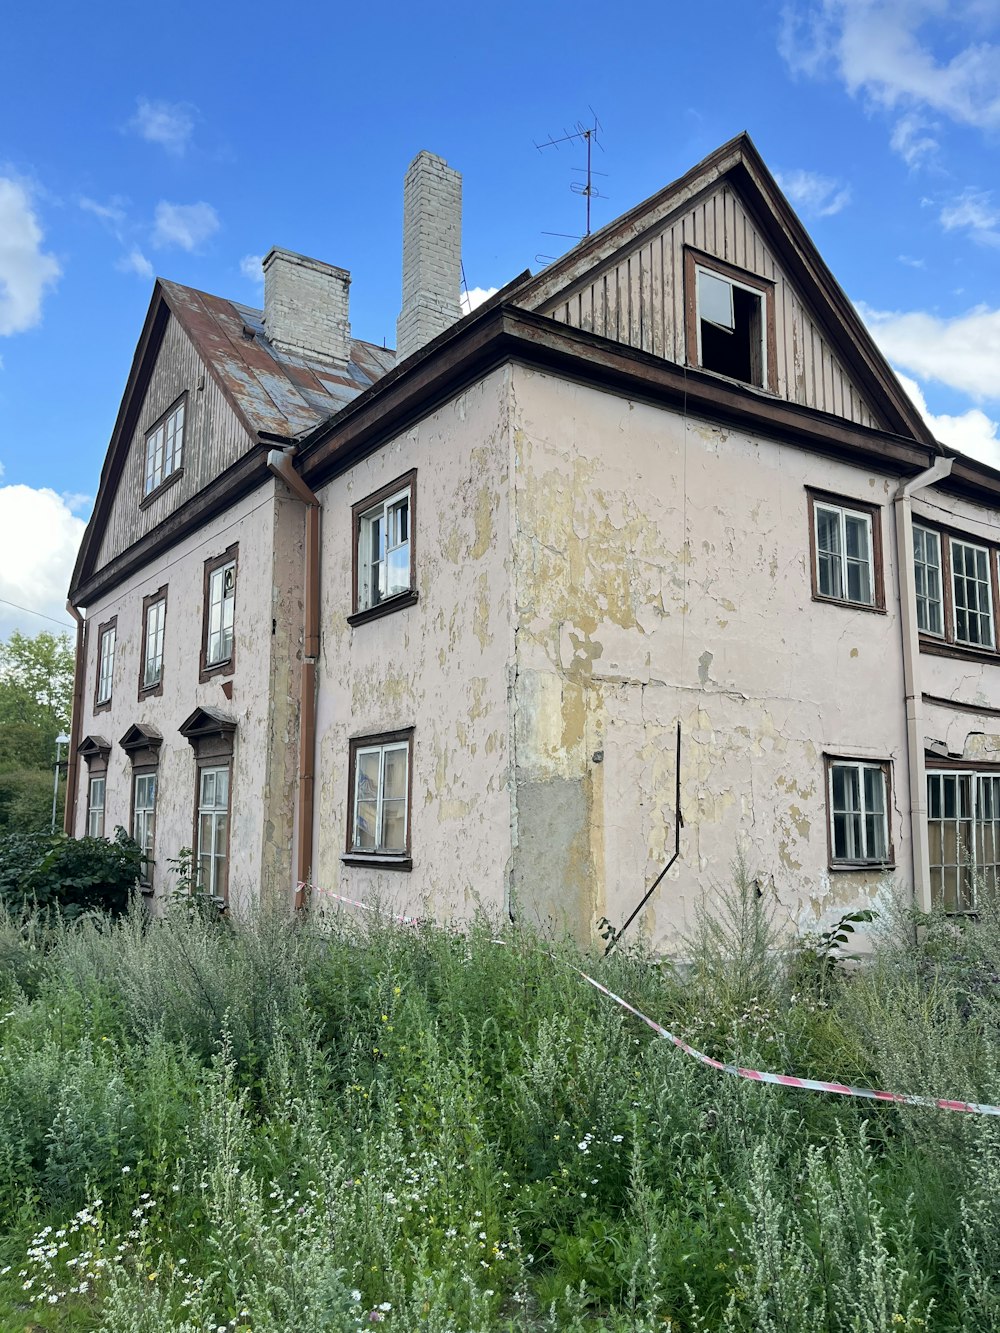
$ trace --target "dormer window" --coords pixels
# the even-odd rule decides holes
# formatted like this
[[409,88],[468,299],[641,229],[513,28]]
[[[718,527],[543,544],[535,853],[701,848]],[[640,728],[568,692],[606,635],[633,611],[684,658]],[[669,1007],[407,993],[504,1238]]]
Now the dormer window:
[[179,472],[182,466],[185,411],[185,398],[181,397],[146,435],[144,498],[160,487],[174,474]]
[[773,287],[771,282],[690,249],[686,253],[688,359],[691,364],[738,381],[766,389],[774,389],[773,359],[774,351]]

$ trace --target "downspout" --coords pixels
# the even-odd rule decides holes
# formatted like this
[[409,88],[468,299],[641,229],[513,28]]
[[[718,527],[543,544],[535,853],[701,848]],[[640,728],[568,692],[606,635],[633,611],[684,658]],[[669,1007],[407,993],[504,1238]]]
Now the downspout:
[[918,677],[919,657],[919,632],[916,616],[916,602],[913,581],[914,557],[912,518],[912,495],[942,480],[952,472],[954,458],[942,456],[929,468],[899,487],[894,498],[897,566],[898,571],[906,722],[906,741],[909,781],[911,840],[915,905],[925,912],[931,910],[928,841],[925,749],[925,725],[922,694]]
[[68,836],[73,836],[76,824],[77,786],[79,761],[77,752],[82,724],[82,701],[86,664],[86,628],[84,618],[69,599],[66,604],[67,612],[75,619],[77,626],[73,692],[72,697],[70,739],[68,757],[63,829]]
[[298,768],[299,796],[297,827],[297,855],[294,909],[300,911],[304,904],[303,884],[311,882],[314,816],[316,702],[316,670],[320,649],[319,621],[320,613],[319,585],[320,573],[320,501],[295,469],[292,450],[271,449],[267,457],[267,467],[306,505],[304,565],[304,627],[300,690],[299,760]]

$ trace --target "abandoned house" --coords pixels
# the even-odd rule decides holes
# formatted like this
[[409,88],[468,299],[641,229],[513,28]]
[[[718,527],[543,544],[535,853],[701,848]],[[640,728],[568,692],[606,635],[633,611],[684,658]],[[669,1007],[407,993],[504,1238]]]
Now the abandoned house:
[[473,313],[460,317],[460,176],[436,156],[419,153],[404,181],[403,299],[395,354],[351,336],[348,271],[277,248],[266,255],[263,311],[161,280],[154,287],[69,593],[80,627],[66,830],[81,835],[128,827],[150,854],[147,893],[160,902],[175,883],[168,861],[190,846],[202,886],[238,911],[261,898],[296,903],[329,892],[449,919],[485,909],[589,938],[602,918],[623,922],[675,850],[679,854],[637,923],[656,947],[669,948],[700,893],[726,881],[740,847],[792,925],[866,905],[889,875],[912,890],[917,904],[969,911],[1000,866],[1000,641],[997,637],[1000,473],[935,442],[745,134],[533,276],[524,273]]

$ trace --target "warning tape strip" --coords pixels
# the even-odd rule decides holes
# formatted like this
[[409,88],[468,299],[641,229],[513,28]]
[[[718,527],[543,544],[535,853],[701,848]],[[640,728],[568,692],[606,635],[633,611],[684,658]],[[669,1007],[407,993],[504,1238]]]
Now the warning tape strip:
[[[691,1046],[585,972],[571,964],[566,964],[592,987],[638,1019],[659,1036],[702,1064],[729,1075],[746,1080],[850,1097],[863,1098],[890,1103],[990,1116],[1000,1116],[1000,1106],[953,1099],[938,1098],[857,1087],[837,1082],[802,1078],[754,1069],[717,1060]],[[303,883],[298,886],[366,911],[375,910],[365,903]],[[421,918],[393,916],[397,922],[414,925],[422,924]]]

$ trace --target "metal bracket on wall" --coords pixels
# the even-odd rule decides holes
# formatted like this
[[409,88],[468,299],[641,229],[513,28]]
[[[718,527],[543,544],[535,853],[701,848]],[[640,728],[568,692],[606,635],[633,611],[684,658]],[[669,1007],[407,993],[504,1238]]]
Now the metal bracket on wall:
[[676,737],[675,782],[674,850],[668,861],[638,904],[621,927],[610,935],[604,954],[606,958],[620,941],[629,927],[645,906],[667,873],[680,856],[680,831],[684,824],[681,808],[680,762],[681,754],[681,725],[678,721]]

